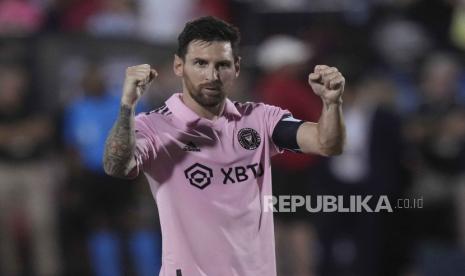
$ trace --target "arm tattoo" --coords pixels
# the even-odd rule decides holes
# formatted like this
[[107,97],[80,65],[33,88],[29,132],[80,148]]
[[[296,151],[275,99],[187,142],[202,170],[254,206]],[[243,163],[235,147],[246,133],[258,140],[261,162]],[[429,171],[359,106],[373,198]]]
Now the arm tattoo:
[[112,129],[105,143],[105,150],[103,160],[104,169],[107,174],[118,177],[126,177],[130,170],[129,165],[134,155],[135,148],[134,113],[133,108],[125,105],[121,105],[119,116]]

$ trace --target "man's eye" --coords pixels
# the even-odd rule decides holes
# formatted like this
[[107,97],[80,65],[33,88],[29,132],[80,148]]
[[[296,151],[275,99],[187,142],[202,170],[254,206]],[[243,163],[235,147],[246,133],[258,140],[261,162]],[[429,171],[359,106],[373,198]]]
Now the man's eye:
[[220,62],[219,67],[224,68],[229,68],[231,66],[230,63],[228,63],[224,62],[226,63],[221,63]]
[[202,66],[207,64],[207,62],[202,60],[197,60],[193,63],[199,65],[201,65]]

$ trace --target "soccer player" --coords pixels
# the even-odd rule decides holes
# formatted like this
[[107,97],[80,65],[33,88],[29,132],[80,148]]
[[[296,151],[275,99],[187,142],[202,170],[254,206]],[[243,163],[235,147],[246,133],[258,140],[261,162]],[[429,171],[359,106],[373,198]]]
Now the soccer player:
[[182,79],[183,91],[172,95],[163,106],[151,112],[135,116],[134,111],[137,101],[158,73],[147,64],[129,67],[126,72],[119,116],[107,140],[103,163],[106,173],[116,177],[135,178],[142,170],[147,178],[158,207],[162,232],[162,261],[161,276],[276,276],[273,219],[273,213],[264,211],[263,198],[271,195],[271,178],[270,157],[284,149],[306,153],[315,153],[327,156],[340,154],[343,149],[345,134],[341,105],[345,79],[336,68],[318,64],[309,76],[309,83],[315,92],[323,101],[322,115],[318,123],[306,122],[293,118],[289,112],[278,107],[253,102],[241,103],[233,102],[228,99],[232,86],[240,71],[240,57],[238,51],[240,33],[234,26],[212,17],[203,17],[187,23],[178,38],[178,46],[173,65],[174,73]]

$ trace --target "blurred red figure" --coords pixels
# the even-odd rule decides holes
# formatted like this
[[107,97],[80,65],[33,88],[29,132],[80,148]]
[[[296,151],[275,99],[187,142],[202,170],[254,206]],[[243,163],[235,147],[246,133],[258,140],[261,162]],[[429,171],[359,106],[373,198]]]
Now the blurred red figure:
[[[258,82],[256,90],[258,93],[258,98],[268,104],[278,105],[292,112],[294,117],[313,122],[317,121],[320,116],[322,105],[320,98],[314,94],[306,79],[307,62],[311,57],[311,48],[307,46],[302,42],[296,39],[284,36],[276,36],[268,40],[260,47],[258,61],[259,65],[264,69],[265,73]],[[275,157],[273,161],[276,166],[282,169],[290,171],[302,171],[315,164],[318,160],[317,156],[310,155],[296,154],[285,152],[285,153]]]
[[[298,39],[286,36],[275,36],[264,42],[258,50],[258,63],[265,73],[259,80],[256,89],[260,101],[273,105],[280,106],[290,111],[295,117],[308,121],[317,122],[320,116],[322,106],[321,99],[312,90],[307,81],[305,72],[308,71],[308,62],[312,54],[311,48]],[[313,228],[309,221],[309,213],[276,213],[277,222],[276,231],[278,254],[278,270],[284,275],[313,275],[314,261],[312,254]],[[319,160],[318,156],[285,152],[273,158],[273,178],[275,182],[273,189],[273,195],[310,195],[311,184],[309,185],[313,169]]]
[[42,24],[43,18],[43,14],[40,8],[29,1],[13,0],[4,0],[0,2],[0,34],[7,35],[26,35],[35,32],[39,30]]

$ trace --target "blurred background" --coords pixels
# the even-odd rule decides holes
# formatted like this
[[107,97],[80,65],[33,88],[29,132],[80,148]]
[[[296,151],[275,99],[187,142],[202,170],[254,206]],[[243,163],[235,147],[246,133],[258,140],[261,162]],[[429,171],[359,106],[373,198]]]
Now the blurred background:
[[306,77],[316,63],[337,66],[346,78],[344,110],[348,136],[345,154],[334,158],[324,158],[287,153],[274,158],[273,184],[276,195],[387,195],[394,203],[397,198],[423,199],[423,208],[395,209],[393,213],[275,213],[277,255],[279,276],[376,276],[465,275],[465,73],[464,69],[465,31],[465,0],[86,0],[0,0],[0,275],[94,275],[98,276],[159,275],[161,244],[156,205],[144,178],[126,181],[105,177],[101,165],[104,140],[117,115],[125,67],[146,62],[158,70],[159,76],[139,106],[139,111],[153,110],[181,86],[171,69],[177,35],[187,20],[203,15],[213,15],[237,25],[242,33],[242,72],[232,99],[261,101],[287,108],[298,118],[314,121],[319,119],[321,103],[308,86]]

